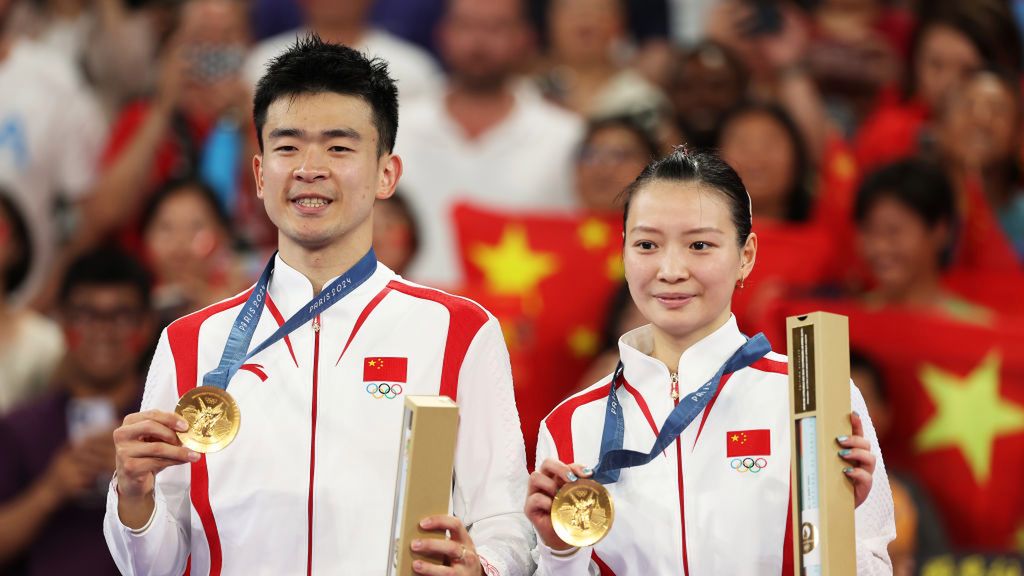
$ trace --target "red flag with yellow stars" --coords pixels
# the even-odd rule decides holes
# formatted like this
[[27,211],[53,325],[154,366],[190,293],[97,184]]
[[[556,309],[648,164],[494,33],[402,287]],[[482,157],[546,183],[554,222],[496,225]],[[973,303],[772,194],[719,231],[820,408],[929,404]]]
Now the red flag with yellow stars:
[[[514,319],[506,317],[501,322],[511,321],[516,328],[506,333],[512,355],[522,363],[513,367],[517,398],[527,449],[527,460],[531,465],[540,420],[573,390],[598,349],[601,330],[610,296],[623,279],[621,214],[598,215],[583,213],[511,213],[462,204],[455,208],[454,217],[460,257],[469,290],[482,302],[502,302],[506,312],[518,307],[521,315]],[[508,306],[509,301],[517,301],[519,306]]]
[[[927,490],[940,512],[953,545],[961,549],[1007,552],[1024,549],[1024,426],[1024,329],[1020,323],[993,319],[987,324],[969,324],[945,315],[888,308],[871,309],[850,302],[804,301],[787,303],[775,323],[781,325],[781,316],[824,310],[846,315],[850,318],[850,345],[878,365],[885,379],[880,402],[870,407],[875,422],[891,422],[881,442],[887,468],[908,472]],[[867,382],[860,385],[867,399],[873,396]],[[773,339],[777,351],[785,347],[785,339]]]
[[754,456],[766,456],[771,454],[770,433],[770,429],[759,429],[753,430],[730,431],[726,433],[727,457]]
[[363,378],[364,382],[396,382],[405,383],[407,380],[408,359],[404,357],[366,357],[364,361]]

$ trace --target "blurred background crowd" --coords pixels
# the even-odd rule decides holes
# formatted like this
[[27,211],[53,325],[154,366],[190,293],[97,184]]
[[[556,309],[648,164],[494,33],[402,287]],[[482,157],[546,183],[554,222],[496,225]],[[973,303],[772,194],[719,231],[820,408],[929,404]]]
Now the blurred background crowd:
[[253,87],[268,60],[307,30],[386,59],[400,89],[399,153],[406,165],[397,196],[375,206],[374,247],[380,260],[407,278],[470,296],[500,317],[509,346],[528,459],[532,462],[538,422],[562,399],[612,370],[620,334],[643,323],[622,283],[620,192],[651,159],[678,146],[717,149],[742,177],[750,194],[760,247],[756,268],[734,300],[734,312],[746,333],[766,332],[777,351],[785,352],[784,317],[821,309],[850,316],[853,376],[868,402],[892,479],[899,536],[890,549],[897,574],[1020,574],[1024,549],[1024,172],[1022,0],[0,0],[0,574],[115,574],[100,533],[103,494],[114,465],[109,433],[122,414],[136,410],[156,333],[172,320],[247,288],[274,248],[277,237],[254,193],[251,159],[257,148],[250,112]]

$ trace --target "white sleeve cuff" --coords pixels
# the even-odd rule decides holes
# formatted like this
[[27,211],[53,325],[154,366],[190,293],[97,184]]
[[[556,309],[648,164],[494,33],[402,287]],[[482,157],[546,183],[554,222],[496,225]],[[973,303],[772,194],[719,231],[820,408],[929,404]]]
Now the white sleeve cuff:
[[162,499],[159,495],[159,488],[156,487],[154,493],[154,507],[150,516],[145,525],[137,529],[126,526],[121,521],[118,510],[119,500],[119,494],[116,477],[111,480],[111,488],[112,498],[110,498],[110,511],[117,520],[117,522],[124,533],[132,537],[139,538],[145,536],[150,530],[159,513],[163,511],[164,507],[160,504]]
[[555,550],[549,547],[538,537],[537,548],[539,566],[544,568],[539,573],[549,574],[582,575],[588,574],[592,553],[592,547],[576,547],[565,550]]

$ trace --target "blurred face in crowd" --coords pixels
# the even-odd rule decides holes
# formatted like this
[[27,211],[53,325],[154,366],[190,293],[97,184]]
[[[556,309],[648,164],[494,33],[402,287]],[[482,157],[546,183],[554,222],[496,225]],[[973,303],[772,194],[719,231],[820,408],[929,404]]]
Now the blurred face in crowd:
[[279,247],[283,256],[300,252],[312,253],[330,248],[351,245],[372,245],[372,211],[374,200],[390,197],[401,174],[401,163],[398,157],[388,153],[378,154],[379,135],[372,119],[372,108],[363,98],[329,92],[278,98],[270,104],[263,132],[264,152],[253,160],[258,197],[262,199],[268,215],[279,231]]
[[892,197],[882,196],[867,211],[859,230],[859,241],[862,256],[867,263],[877,284],[877,288],[884,294],[897,295],[905,292],[923,278],[934,278],[940,270],[940,255],[948,239],[948,227],[945,223],[929,227],[922,217],[907,206]]
[[576,166],[576,178],[579,201],[586,209],[605,212],[618,210],[622,208],[616,201],[622,192],[640,173],[651,159],[647,147],[636,132],[623,126],[611,124],[594,131],[583,145]]
[[165,282],[172,280],[182,273],[192,271],[206,263],[209,257],[227,242],[227,235],[209,202],[195,189],[183,188],[165,199],[160,205],[145,232],[144,239],[148,255],[160,279]]
[[754,217],[785,218],[785,204],[787,195],[796,183],[797,150],[790,135],[784,126],[775,118],[765,112],[753,111],[732,117],[721,133],[718,144],[722,158],[735,169],[740,176],[751,198]]
[[1020,133],[1020,106],[1012,89],[996,75],[981,73],[971,78],[965,85],[953,91],[946,105],[940,126],[940,141],[946,153],[962,166],[977,169],[984,169],[1000,163],[1010,162],[1019,149]]
[[752,266],[756,250],[756,237],[752,234],[743,248],[737,246],[737,230],[732,221],[729,207],[723,194],[700,184],[660,181],[654,180],[633,194],[625,227],[624,268],[631,295],[641,313],[659,330],[674,340],[693,343],[723,325],[731,313],[730,303],[735,286],[742,276],[741,264]]
[[413,227],[406,214],[390,199],[375,203],[373,210],[373,248],[379,261],[389,268],[397,273],[402,274],[414,255],[413,236]]
[[67,344],[67,360],[72,371],[98,390],[111,389],[136,370],[140,356],[145,350],[152,327],[152,320],[137,289],[130,285],[82,284],[72,290],[62,309],[60,318]]
[[[0,204],[0,278],[2,278],[16,257],[16,250],[14,234],[10,217],[5,208]],[[0,290],[2,290],[2,282],[0,282]]]
[[[736,70],[732,68],[722,51],[716,48],[708,47],[681,62],[677,78],[670,90],[670,96],[684,132],[711,133],[723,114],[739,102],[743,96],[741,81]],[[692,138],[693,134],[686,133],[685,136]]]
[[531,32],[520,0],[490,0],[483,2],[472,0],[452,0],[439,30],[440,51],[455,80],[469,90],[490,91],[503,87],[507,79],[518,70],[523,63],[531,43]]
[[187,66],[182,93],[182,107],[200,116],[217,117],[230,107],[245,101],[247,94],[241,81],[240,70],[246,56],[248,43],[248,28],[244,4],[236,0],[192,0],[183,5],[177,38],[182,43]]
[[311,27],[316,28],[322,26],[353,25],[364,22],[373,3],[372,0],[301,0],[299,3],[303,9]]
[[983,63],[982,57],[966,36],[948,26],[937,24],[925,31],[921,39],[914,67],[918,97],[932,109],[938,109],[952,89],[982,67]]
[[624,25],[624,14],[620,0],[551,0],[548,16],[551,49],[558,59],[570,65],[602,63],[608,60],[613,44],[623,35]]

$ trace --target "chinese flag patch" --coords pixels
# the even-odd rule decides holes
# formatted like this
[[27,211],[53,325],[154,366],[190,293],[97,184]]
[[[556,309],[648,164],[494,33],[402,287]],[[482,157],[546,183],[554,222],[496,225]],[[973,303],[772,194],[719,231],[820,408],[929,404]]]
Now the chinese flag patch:
[[761,456],[770,455],[770,429],[760,429],[758,430],[753,430],[731,431],[726,433],[727,453],[727,457],[752,456]]
[[363,378],[364,382],[398,382],[405,383],[407,380],[407,375],[408,359],[404,357],[369,357],[364,359]]

